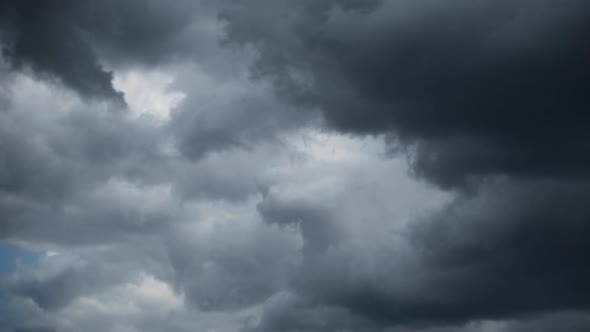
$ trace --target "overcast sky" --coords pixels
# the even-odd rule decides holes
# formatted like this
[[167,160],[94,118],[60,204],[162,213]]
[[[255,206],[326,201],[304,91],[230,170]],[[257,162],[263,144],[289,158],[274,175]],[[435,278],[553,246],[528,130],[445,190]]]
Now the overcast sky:
[[99,0],[0,0],[0,332],[590,332],[590,1],[584,0]]

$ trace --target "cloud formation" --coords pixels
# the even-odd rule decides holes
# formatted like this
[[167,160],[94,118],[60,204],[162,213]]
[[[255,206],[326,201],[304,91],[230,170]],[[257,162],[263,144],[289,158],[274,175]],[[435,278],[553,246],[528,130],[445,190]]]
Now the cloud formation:
[[90,4],[68,1],[3,1],[0,5],[0,179],[0,248],[19,247],[0,256],[0,331],[225,331],[264,332],[358,331],[375,332],[474,332],[581,331],[590,328],[590,271],[588,264],[590,217],[588,102],[590,48],[586,40],[590,10],[583,0],[550,1],[317,0],[191,1],[103,1]]
[[414,146],[414,166],[417,173],[445,186],[462,185],[471,178],[495,174],[557,176],[584,176],[588,161],[586,128],[588,101],[584,93],[588,86],[588,47],[585,41],[589,11],[585,2],[573,0],[557,4],[552,1],[527,1],[516,3],[509,1],[395,1],[335,1],[274,2],[262,1],[225,12],[230,40],[253,45],[262,53],[255,68],[260,74],[273,80],[279,91],[293,101],[320,107],[328,124],[339,130],[357,133],[388,133],[401,142]]

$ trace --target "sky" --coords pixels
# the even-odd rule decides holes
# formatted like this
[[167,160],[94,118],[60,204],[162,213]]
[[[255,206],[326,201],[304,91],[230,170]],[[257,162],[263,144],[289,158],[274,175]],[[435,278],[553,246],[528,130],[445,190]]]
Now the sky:
[[0,0],[0,332],[577,332],[590,330],[590,235],[590,2],[583,0],[125,0]]

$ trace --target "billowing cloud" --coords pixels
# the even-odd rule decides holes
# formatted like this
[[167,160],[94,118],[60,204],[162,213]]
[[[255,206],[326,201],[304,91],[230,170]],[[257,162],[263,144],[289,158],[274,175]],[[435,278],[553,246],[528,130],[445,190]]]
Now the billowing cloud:
[[322,331],[403,332],[477,332],[580,331],[589,329],[590,270],[588,266],[590,223],[588,165],[588,47],[585,41],[590,10],[583,0],[549,1],[318,0],[190,1],[103,1],[90,4],[68,1],[5,1],[0,4],[0,247],[0,331],[146,331],[299,332]]
[[113,89],[111,84],[112,73],[104,69],[97,59],[90,45],[82,39],[73,22],[69,19],[69,15],[76,15],[75,10],[71,4],[58,4],[52,1],[37,4],[30,1],[8,1],[1,4],[3,32],[2,36],[3,52],[14,67],[21,68],[29,66],[41,75],[59,79],[66,85],[74,89],[84,96],[91,97],[104,97],[116,99],[122,101],[121,95]]
[[197,2],[179,1],[173,7],[161,1],[128,1],[124,2],[112,1],[88,4],[67,0],[38,3],[31,1],[5,1],[0,5],[1,15],[3,54],[14,67],[23,69],[29,67],[41,77],[58,80],[85,97],[104,98],[122,102],[122,93],[112,86],[113,72],[104,66],[116,67],[120,65],[154,65],[204,54],[204,51],[198,51],[198,45],[204,49],[214,47],[217,40],[218,22],[207,1]]
[[400,141],[414,146],[414,164],[417,173],[443,185],[458,185],[477,177],[492,174],[584,176],[587,168],[587,132],[583,124],[587,121],[588,101],[584,93],[589,83],[587,57],[590,51],[584,41],[589,11],[586,2],[574,0],[557,4],[552,1],[527,1],[516,3],[509,1],[394,1],[362,2],[333,0],[290,2],[260,1],[226,11],[223,17],[228,21],[229,40],[252,45],[261,51],[255,71],[275,82],[278,91],[293,102],[320,107],[328,123],[336,129],[358,133],[388,133]]

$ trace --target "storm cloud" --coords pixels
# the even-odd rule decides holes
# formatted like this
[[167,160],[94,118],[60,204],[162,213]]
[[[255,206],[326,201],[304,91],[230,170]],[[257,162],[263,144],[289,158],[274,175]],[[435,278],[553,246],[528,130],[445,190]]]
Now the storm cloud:
[[590,6],[584,1],[346,0],[161,1],[0,1],[0,270],[0,331],[242,331],[491,332],[580,331],[590,328],[590,241],[590,198],[589,61]]
[[585,38],[588,28],[588,5],[583,1],[572,0],[557,4],[553,1],[448,1],[426,1],[383,1],[379,2],[313,1],[269,5],[267,1],[257,1],[264,10],[248,4],[227,12],[229,38],[239,43],[249,43],[261,50],[261,55],[255,68],[259,74],[275,81],[277,90],[292,101],[320,107],[329,125],[339,130],[356,133],[388,133],[396,140],[414,147],[413,161],[416,172],[443,185],[462,184],[470,178],[492,174],[586,176],[588,139],[586,128],[588,101],[585,92],[588,88],[588,48]]

